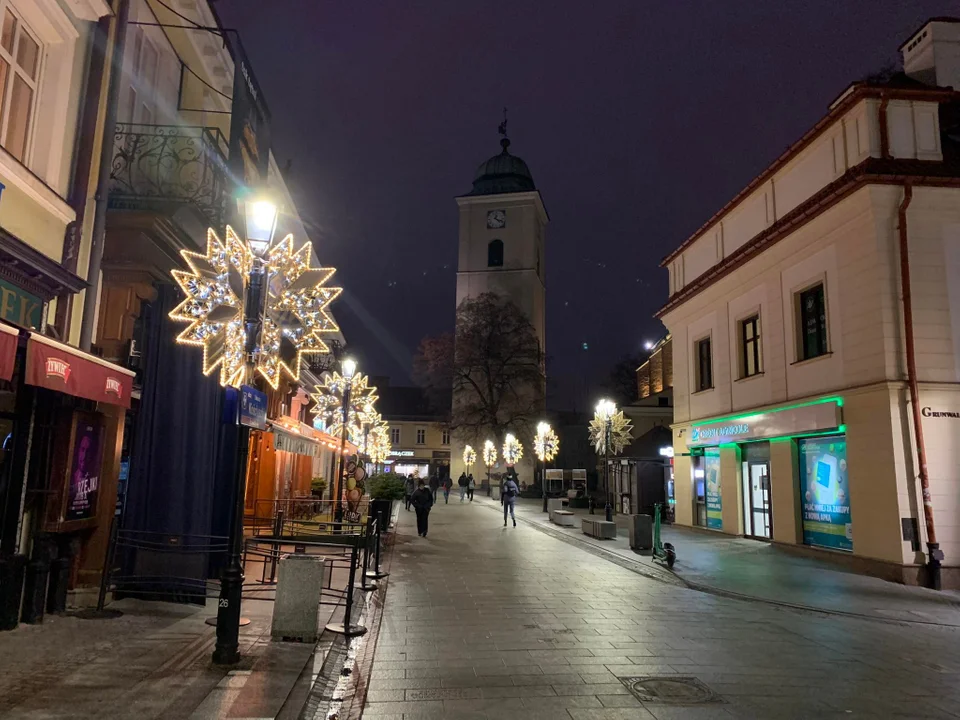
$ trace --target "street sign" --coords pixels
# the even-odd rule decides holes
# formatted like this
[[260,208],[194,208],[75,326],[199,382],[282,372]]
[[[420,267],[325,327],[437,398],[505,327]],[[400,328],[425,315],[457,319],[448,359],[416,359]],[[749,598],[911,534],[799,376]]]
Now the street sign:
[[244,385],[241,387],[240,408],[240,424],[261,430],[266,430],[267,406],[267,395],[250,386]]

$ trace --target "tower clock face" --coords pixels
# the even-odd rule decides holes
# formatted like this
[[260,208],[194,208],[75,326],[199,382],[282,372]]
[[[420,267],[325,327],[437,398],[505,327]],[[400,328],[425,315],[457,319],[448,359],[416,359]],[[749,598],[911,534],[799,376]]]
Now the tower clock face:
[[492,210],[487,212],[487,228],[492,229],[500,229],[505,227],[506,223],[506,215],[505,210],[500,209],[496,210]]

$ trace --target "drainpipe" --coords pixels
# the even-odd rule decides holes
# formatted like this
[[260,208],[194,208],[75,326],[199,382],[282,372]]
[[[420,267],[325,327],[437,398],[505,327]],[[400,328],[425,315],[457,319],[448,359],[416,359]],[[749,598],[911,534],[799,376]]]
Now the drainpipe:
[[124,52],[129,14],[130,0],[116,0],[116,25],[107,98],[95,201],[95,210],[90,255],[87,273],[88,286],[85,295],[80,336],[80,350],[90,352],[96,314],[105,237],[105,228],[109,187],[121,83]]
[[[89,71],[77,148],[77,160],[73,175],[70,203],[77,218],[67,225],[64,235],[61,265],[72,273],[77,273],[79,252],[93,164],[94,142],[99,116],[103,84],[106,74],[106,62],[112,17],[107,16],[100,19],[95,27]],[[62,295],[58,299],[54,325],[60,341],[67,342],[71,324],[72,295]]]
[[925,449],[922,426],[914,342],[911,289],[910,280],[907,226],[906,214],[913,195],[912,185],[908,182],[904,184],[904,195],[898,210],[898,219],[901,283],[908,380],[921,487],[928,548],[928,582],[931,589],[941,590],[941,562],[944,556],[940,549],[936,537],[932,500],[930,492]]

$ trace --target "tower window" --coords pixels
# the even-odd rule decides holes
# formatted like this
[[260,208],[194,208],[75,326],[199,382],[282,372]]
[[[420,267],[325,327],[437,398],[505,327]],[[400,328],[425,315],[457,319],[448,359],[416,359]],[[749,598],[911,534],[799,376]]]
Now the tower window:
[[503,267],[503,242],[499,239],[493,239],[488,245],[488,267]]

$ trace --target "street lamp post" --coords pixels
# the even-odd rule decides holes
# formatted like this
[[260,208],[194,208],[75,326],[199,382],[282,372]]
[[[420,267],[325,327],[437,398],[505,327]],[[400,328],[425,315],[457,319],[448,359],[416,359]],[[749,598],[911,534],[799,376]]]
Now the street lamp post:
[[[233,506],[229,527],[229,554],[227,566],[222,573],[216,627],[216,641],[212,659],[216,664],[233,665],[239,661],[239,629],[241,622],[242,589],[244,578],[242,564],[243,522],[247,458],[249,449],[249,428],[241,424],[238,428]],[[265,301],[264,282],[266,271],[264,256],[273,237],[278,213],[277,206],[267,200],[259,200],[246,204],[240,203],[241,216],[245,219],[245,233],[252,256],[243,302],[243,324],[245,333],[243,379],[244,384],[252,382],[261,339]]]
[[495,444],[490,440],[485,440],[482,459],[487,469],[487,486],[488,498],[492,492],[490,471],[492,466],[497,462],[497,450]]
[[339,468],[337,483],[334,519],[335,523],[341,523],[343,519],[342,495],[345,469],[345,447],[347,440],[349,425],[349,420],[348,416],[350,407],[352,379],[356,370],[356,362],[351,358],[345,358],[342,363],[342,373],[345,381],[342,405],[342,423]]
[[545,467],[546,463],[554,458],[558,450],[559,441],[557,436],[548,423],[542,422],[537,425],[537,432],[534,438],[534,452],[539,462],[541,475],[540,479],[542,491],[542,511],[547,513],[547,506],[548,502],[546,487]]
[[610,447],[613,441],[613,424],[614,418],[617,414],[616,404],[609,400],[601,400],[597,406],[591,432],[596,433],[601,437],[595,437],[595,444],[598,450],[602,449],[604,457],[604,483],[605,505],[605,519],[612,522],[612,507],[610,502],[609,479],[609,461]]

